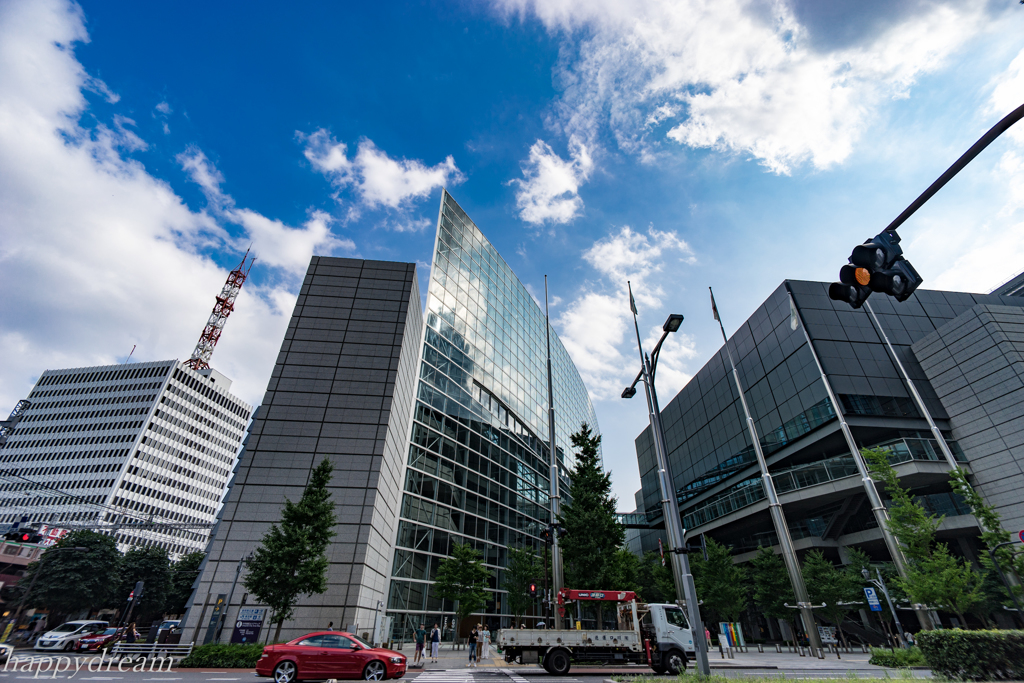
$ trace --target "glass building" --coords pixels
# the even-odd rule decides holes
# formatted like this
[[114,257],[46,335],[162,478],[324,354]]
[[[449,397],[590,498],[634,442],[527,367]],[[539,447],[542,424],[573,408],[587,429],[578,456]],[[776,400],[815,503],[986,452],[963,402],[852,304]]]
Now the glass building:
[[[507,625],[507,610],[502,589],[508,547],[540,547],[539,533],[549,522],[549,489],[547,359],[545,312],[482,233],[448,193],[443,191],[426,305],[424,333],[405,478],[387,608],[398,632],[421,622],[432,623],[454,613],[452,604],[433,595],[432,584],[439,565],[455,543],[469,543],[481,553],[492,572],[489,599],[482,614],[470,621],[485,621],[492,626]],[[597,420],[583,381],[555,332],[550,330],[556,424],[555,440],[563,491],[567,491],[566,471],[573,465],[570,437],[585,422],[598,433]]]

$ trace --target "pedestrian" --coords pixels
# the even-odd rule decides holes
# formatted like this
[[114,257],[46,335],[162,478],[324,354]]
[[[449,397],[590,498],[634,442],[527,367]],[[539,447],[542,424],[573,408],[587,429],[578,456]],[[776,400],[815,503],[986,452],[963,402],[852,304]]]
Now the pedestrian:
[[423,658],[424,652],[426,633],[424,626],[425,625],[421,623],[414,633],[415,639],[415,648],[414,663],[420,663]]
[[707,627],[705,630],[706,639],[708,650],[710,650],[712,646],[710,630]]
[[909,632],[906,633],[906,638],[908,647],[913,647],[915,644],[915,640],[913,634]]
[[491,635],[488,626],[485,624],[480,632],[481,652],[481,658],[486,660],[490,657],[489,648]]
[[329,631],[334,631],[333,625],[333,621],[332,621],[330,622],[329,623],[327,629]]
[[479,637],[477,629],[473,628],[469,636],[468,642],[469,646],[469,661],[467,666],[471,667],[475,667],[477,662],[477,646]]
[[135,622],[131,622],[127,627],[126,632],[125,639],[127,643],[131,644],[135,643],[139,636],[138,632],[136,630]]
[[430,635],[431,643],[431,659],[432,663],[437,663],[441,634],[440,628],[437,623],[435,623]]

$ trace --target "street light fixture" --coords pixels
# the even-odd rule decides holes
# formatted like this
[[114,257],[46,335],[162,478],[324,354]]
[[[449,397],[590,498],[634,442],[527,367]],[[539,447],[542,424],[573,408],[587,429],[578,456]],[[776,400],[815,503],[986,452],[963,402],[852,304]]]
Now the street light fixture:
[[873,584],[881,590],[886,599],[898,630],[901,640],[901,647],[906,648],[908,647],[906,636],[904,630],[896,612],[896,610],[881,574],[880,569],[876,568],[877,580],[871,578],[869,570],[865,567],[861,571],[863,578]]
[[663,343],[668,335],[678,330],[683,320],[682,314],[671,314],[664,324],[662,336],[649,356],[644,353],[637,320],[637,313],[630,285],[627,281],[641,363],[641,370],[630,386],[623,391],[622,397],[628,399],[635,395],[637,382],[643,381],[647,398],[652,436],[659,472],[661,499],[678,602],[685,605],[693,635],[697,667],[701,675],[708,676],[710,672],[704,628],[700,614],[694,581],[690,571],[686,541],[668,462],[660,413],[654,382],[658,358]]

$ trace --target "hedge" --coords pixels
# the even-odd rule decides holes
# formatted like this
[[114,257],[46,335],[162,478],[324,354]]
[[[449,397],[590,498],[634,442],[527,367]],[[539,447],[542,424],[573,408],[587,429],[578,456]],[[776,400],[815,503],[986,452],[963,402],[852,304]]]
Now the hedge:
[[868,664],[892,668],[898,668],[922,666],[927,666],[924,657],[920,649],[916,647],[905,649],[901,648],[892,650],[872,647],[871,650],[871,657]]
[[196,647],[189,656],[180,661],[177,667],[186,668],[254,668],[262,653],[264,646],[260,644],[208,644]]
[[933,673],[954,680],[989,681],[1024,679],[1024,630],[1001,630],[973,631],[953,629],[921,632],[917,634],[917,643]]

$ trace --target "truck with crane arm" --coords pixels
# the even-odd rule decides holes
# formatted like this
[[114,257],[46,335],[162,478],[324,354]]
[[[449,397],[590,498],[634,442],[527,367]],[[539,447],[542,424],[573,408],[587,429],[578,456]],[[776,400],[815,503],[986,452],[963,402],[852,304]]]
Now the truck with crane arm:
[[[694,635],[683,610],[675,604],[646,604],[638,602],[635,592],[630,591],[563,590],[557,594],[559,620],[565,619],[567,603],[576,603],[576,629],[501,629],[496,640],[508,663],[537,664],[553,675],[566,675],[573,662],[580,664],[646,664],[656,672],[675,675],[685,670],[688,660],[695,656]],[[616,629],[582,629],[582,605],[584,601],[614,602],[616,607]]]

